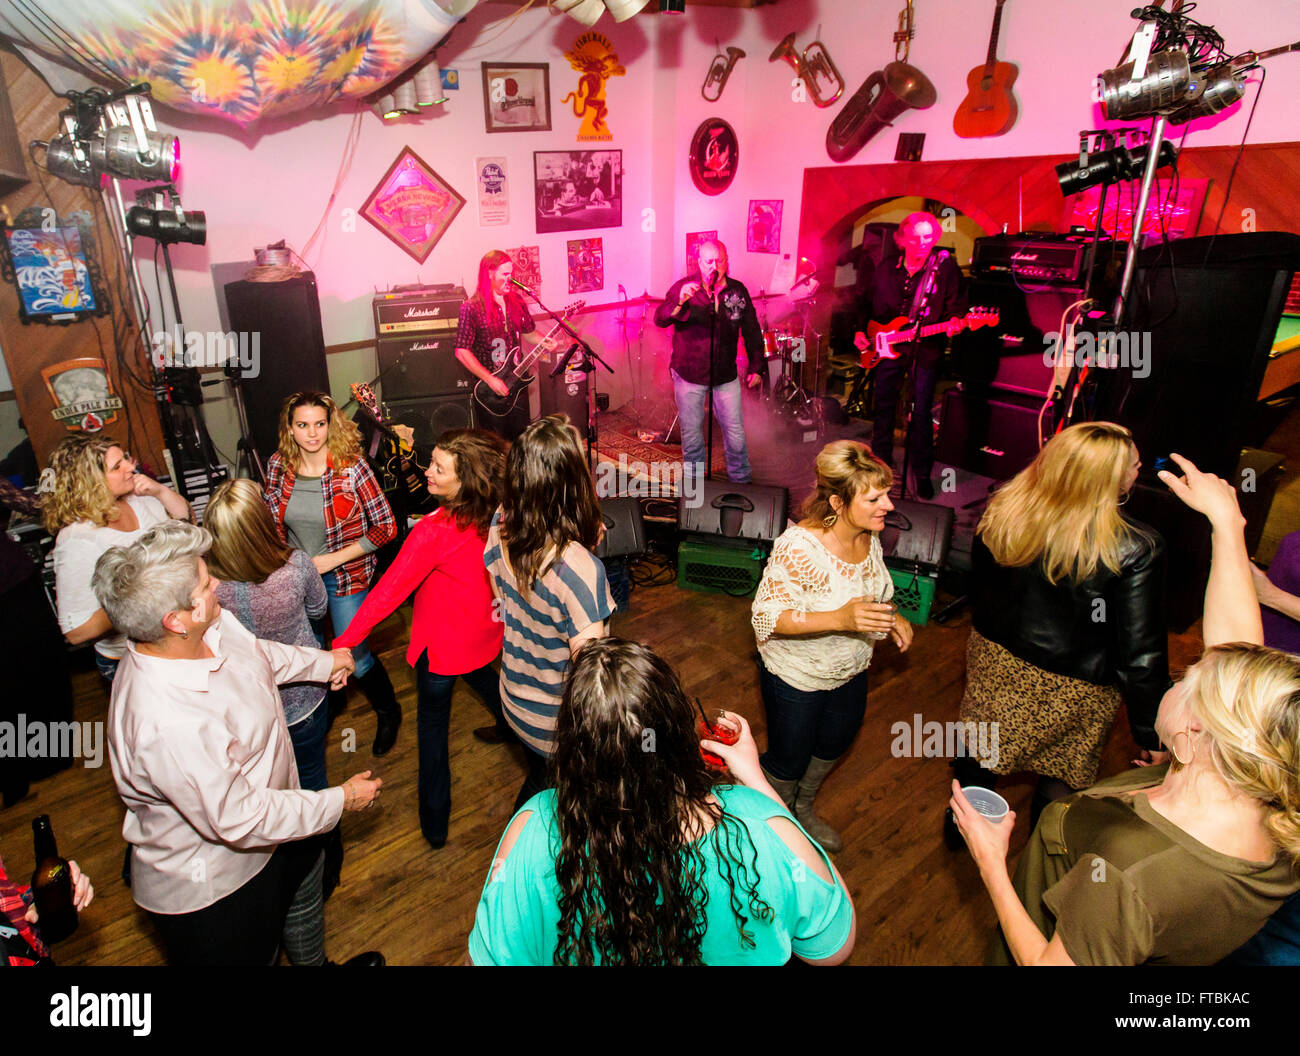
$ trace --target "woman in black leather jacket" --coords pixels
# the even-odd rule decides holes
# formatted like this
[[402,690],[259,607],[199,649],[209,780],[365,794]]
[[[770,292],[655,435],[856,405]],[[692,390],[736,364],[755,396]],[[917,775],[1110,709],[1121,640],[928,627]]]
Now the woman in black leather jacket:
[[960,783],[993,786],[997,775],[1026,770],[1039,775],[1032,808],[1032,822],[1049,802],[1095,782],[1102,749],[1121,701],[1125,704],[1133,736],[1146,759],[1165,760],[1153,725],[1160,699],[1170,683],[1163,606],[1164,544],[1157,532],[1121,515],[1120,509],[1135,481],[1140,462],[1128,429],[1109,423],[1085,423],[1065,429],[1045,446],[1034,462],[995,494],[979,525],[972,551],[973,630],[967,647],[967,683],[959,717],[966,725],[968,756],[954,761]]

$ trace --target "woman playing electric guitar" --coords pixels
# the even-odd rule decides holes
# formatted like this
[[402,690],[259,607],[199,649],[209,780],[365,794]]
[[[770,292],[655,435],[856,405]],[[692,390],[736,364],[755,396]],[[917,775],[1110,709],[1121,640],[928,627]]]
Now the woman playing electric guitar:
[[[483,256],[479,265],[476,291],[461,307],[454,354],[467,371],[501,397],[510,392],[507,383],[494,374],[520,345],[521,335],[534,331],[535,324],[525,303],[512,286],[513,263],[507,253],[494,249]],[[483,426],[511,441],[529,424],[529,408],[526,393],[513,411],[501,419],[484,415]]]

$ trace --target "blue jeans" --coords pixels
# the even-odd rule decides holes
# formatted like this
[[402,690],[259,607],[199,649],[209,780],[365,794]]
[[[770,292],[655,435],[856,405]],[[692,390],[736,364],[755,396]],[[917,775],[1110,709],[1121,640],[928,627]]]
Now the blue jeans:
[[427,653],[422,653],[416,665],[419,818],[422,832],[430,843],[441,845],[447,838],[451,803],[448,734],[453,690],[457,677],[463,678],[478,695],[500,726],[502,721],[498,674],[490,664],[461,675],[444,675],[430,671]]
[[301,788],[307,790],[321,791],[329,787],[327,776],[325,751],[329,725],[329,708],[326,701],[322,701],[308,717],[289,727]]
[[[347,628],[367,596],[369,588],[354,594],[341,597],[336,594],[336,576],[332,571],[322,577],[328,596],[328,608],[335,635],[341,635]],[[374,662],[374,658],[369,649],[367,638],[352,649],[355,671],[352,677],[362,678],[370,669]],[[322,632],[313,623],[313,629],[322,648],[326,647]]]
[[849,750],[861,726],[865,712],[867,693],[867,671],[863,672],[835,690],[805,691],[794,688],[767,670],[760,661],[761,689],[767,717],[768,749],[759,759],[768,773],[780,780],[797,780],[803,777],[812,757],[835,761]]
[[[933,365],[917,365],[913,373],[914,401],[907,439],[909,466],[917,481],[929,479],[933,465],[933,433],[932,410],[935,389],[940,369],[937,363]],[[903,356],[898,359],[882,361],[875,369],[875,406],[873,423],[872,452],[892,468],[894,429],[899,394],[907,379],[911,356]]]
[[[748,459],[742,412],[742,391],[740,378],[712,388],[714,416],[722,432],[728,478],[733,482],[746,483],[751,480],[751,467]],[[710,391],[708,385],[698,385],[685,381],[675,371],[671,371],[682,439],[683,462],[686,467],[696,466],[695,471],[702,478],[705,470],[706,447],[704,429],[705,404]]]
[[1276,912],[1260,932],[1221,963],[1233,967],[1276,966],[1300,966],[1300,892],[1291,896]]
[[97,650],[94,650],[94,657],[97,668],[100,674],[111,684],[115,678],[115,674],[121,660],[109,658],[105,656]]

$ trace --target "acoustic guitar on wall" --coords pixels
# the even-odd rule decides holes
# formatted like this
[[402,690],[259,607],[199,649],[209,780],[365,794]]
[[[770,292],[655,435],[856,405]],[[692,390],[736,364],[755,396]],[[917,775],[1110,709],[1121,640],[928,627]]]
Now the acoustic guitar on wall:
[[953,125],[956,135],[965,138],[978,138],[1005,134],[1015,123],[1018,116],[1018,106],[1011,89],[1018,74],[1018,67],[1013,63],[997,61],[996,56],[1002,10],[1005,0],[996,0],[996,8],[986,62],[969,71],[967,79],[968,91],[954,117]]

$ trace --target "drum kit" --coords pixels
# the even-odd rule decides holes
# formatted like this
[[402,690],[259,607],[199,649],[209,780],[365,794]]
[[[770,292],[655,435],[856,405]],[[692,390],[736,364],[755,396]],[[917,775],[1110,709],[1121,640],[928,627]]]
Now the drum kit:
[[796,302],[794,310],[774,326],[769,326],[766,316],[766,300],[775,295],[760,292],[758,298],[769,384],[767,399],[777,414],[803,429],[821,427],[822,405],[804,385],[804,371],[810,349],[815,357],[813,378],[819,377],[821,334],[809,326],[811,298]]

